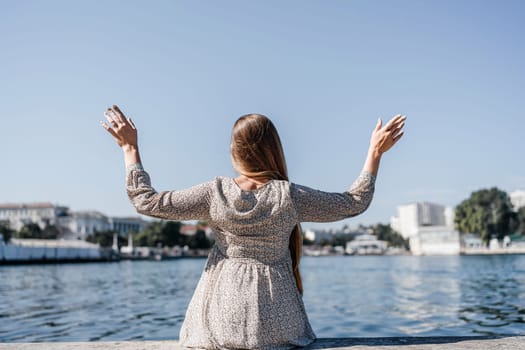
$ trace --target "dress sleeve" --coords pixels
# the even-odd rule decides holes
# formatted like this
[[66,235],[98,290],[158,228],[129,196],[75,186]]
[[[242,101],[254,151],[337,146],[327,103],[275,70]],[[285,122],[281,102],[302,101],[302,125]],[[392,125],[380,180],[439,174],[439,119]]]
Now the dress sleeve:
[[297,212],[298,218],[300,222],[330,222],[340,220],[358,215],[365,211],[369,206],[373,198],[376,177],[371,172],[363,171],[357,178],[346,192],[338,193],[326,192],[291,183],[290,188],[291,198]]
[[138,213],[153,217],[171,220],[198,220],[209,221],[209,216],[210,200],[213,181],[206,182],[183,190],[157,192],[152,186],[149,174],[145,171],[140,163],[136,163],[126,168],[126,188],[128,196],[131,202],[136,209]]

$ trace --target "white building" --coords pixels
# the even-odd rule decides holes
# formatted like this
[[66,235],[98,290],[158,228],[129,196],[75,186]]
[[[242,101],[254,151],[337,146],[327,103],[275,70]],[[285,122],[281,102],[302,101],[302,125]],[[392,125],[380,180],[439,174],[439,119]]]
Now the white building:
[[121,235],[126,235],[130,232],[137,233],[142,231],[147,224],[147,222],[138,217],[109,217],[97,211],[78,211],[76,212],[71,212],[70,215],[60,218],[59,222],[62,229],[69,238],[80,239],[84,240],[89,236],[96,232],[107,231],[114,231]]
[[512,203],[514,207],[514,210],[518,210],[520,208],[525,206],[525,191],[521,190],[518,190],[510,193],[509,192],[509,196]]
[[84,240],[89,236],[98,231],[106,231],[111,229],[110,223],[108,217],[97,211],[80,211],[76,212],[71,212],[69,216],[60,217],[59,224],[65,236],[70,239],[79,239]]
[[345,250],[347,254],[369,255],[385,254],[388,245],[386,241],[378,240],[375,235],[367,234],[363,234],[355,237],[355,239],[346,243]]
[[356,228],[351,228],[346,226],[341,229],[337,229],[335,228],[319,230],[309,229],[303,230],[305,238],[318,244],[323,240],[330,241],[335,237],[348,236],[356,237],[363,234],[371,233],[371,229],[366,228],[360,226]]
[[453,227],[453,209],[437,204],[426,202],[419,202],[399,206],[397,207],[398,215],[391,218],[391,227],[402,235],[405,239],[417,234],[420,227],[431,226],[444,226]]
[[19,231],[25,224],[34,223],[39,225],[42,230],[49,225],[57,225],[59,218],[68,214],[68,207],[56,205],[46,202],[44,203],[34,203],[0,204],[0,221],[7,222],[12,229]]
[[128,232],[134,233],[138,233],[142,231],[148,223],[144,220],[139,217],[110,217],[109,220],[110,229],[122,235],[127,235]]
[[417,234],[410,236],[409,241],[410,247],[412,254],[417,255],[456,255],[460,254],[461,248],[460,236],[459,232],[452,229],[446,226],[427,226],[425,227],[419,227]]
[[26,224],[35,223],[42,229],[49,225],[55,225],[61,233],[61,237],[73,239],[80,239],[84,240],[90,235],[98,231],[113,230],[124,236],[129,232],[139,232],[143,230],[147,223],[139,217],[109,217],[97,211],[82,211],[70,212],[68,207],[47,203],[32,203],[0,204],[0,221],[8,224],[12,230],[18,231]]

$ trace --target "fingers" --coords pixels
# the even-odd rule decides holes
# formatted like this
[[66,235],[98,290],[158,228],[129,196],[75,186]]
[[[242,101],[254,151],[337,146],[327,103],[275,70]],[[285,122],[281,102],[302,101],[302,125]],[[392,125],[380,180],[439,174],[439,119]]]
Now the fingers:
[[[116,111],[111,108],[107,108],[106,112],[109,116],[116,124],[118,126],[125,124],[122,120],[122,119],[118,114]],[[114,127],[116,127],[117,126],[111,125]]]
[[123,124],[128,124],[128,120],[127,119],[117,105],[113,105],[111,110],[112,110],[116,117],[117,121]]
[[396,135],[395,135],[393,139],[394,143],[395,143],[404,135],[404,131],[403,130],[401,131]]
[[379,118],[375,128],[375,131],[379,131],[380,130],[382,126],[382,122],[381,118]]
[[105,113],[104,111],[104,115],[108,122],[111,127],[116,128],[118,127],[118,123],[114,120],[112,114],[111,115],[109,108]]
[[136,130],[136,126],[135,125],[131,119],[132,118],[127,118],[127,120],[131,126],[132,128]]
[[111,135],[117,139],[118,139],[118,136],[115,131],[104,122],[101,122],[101,124]]
[[407,116],[398,114],[399,115],[394,116],[384,127],[386,131],[388,131],[393,128],[394,128],[400,123],[405,122],[403,121],[407,118],[405,117]]

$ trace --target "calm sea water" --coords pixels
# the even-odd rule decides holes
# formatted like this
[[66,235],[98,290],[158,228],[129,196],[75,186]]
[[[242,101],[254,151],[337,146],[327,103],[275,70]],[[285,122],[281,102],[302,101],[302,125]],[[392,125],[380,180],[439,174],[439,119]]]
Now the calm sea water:
[[[503,256],[451,256],[447,257],[373,256],[303,257],[301,267],[305,289],[304,300],[309,319],[318,337],[352,337],[413,335],[417,336],[440,335],[525,334],[525,255]],[[0,266],[0,342],[127,340],[138,339],[156,340],[165,339],[177,339],[187,306],[205,263],[205,259],[182,259],[157,262],[153,261],[25,266]]]

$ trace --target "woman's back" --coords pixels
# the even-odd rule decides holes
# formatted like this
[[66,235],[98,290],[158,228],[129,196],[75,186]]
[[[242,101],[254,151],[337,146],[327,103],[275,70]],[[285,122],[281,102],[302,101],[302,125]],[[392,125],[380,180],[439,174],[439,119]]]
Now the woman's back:
[[116,105],[105,113],[109,124],[102,124],[122,148],[127,168],[127,193],[138,212],[149,216],[171,220],[206,220],[215,233],[216,242],[209,255],[202,275],[189,305],[180,333],[180,345],[187,347],[213,349],[284,349],[310,344],[316,338],[306,314],[302,299],[302,283],[299,268],[302,240],[299,223],[306,221],[330,222],[357,215],[367,208],[372,198],[375,181],[381,155],[396,143],[403,133],[404,117],[398,115],[383,127],[380,119],[372,134],[369,151],[361,174],[348,191],[340,193],[323,192],[289,182],[281,142],[273,124],[266,116],[253,114],[242,116],[234,125],[230,147],[233,164],[241,179],[254,183],[266,183],[254,191],[243,191],[232,178],[221,177],[185,190],[157,192],[152,188],[149,175],[143,169],[138,148],[137,130],[131,119],[125,117]]
[[368,173],[362,173],[346,193],[329,193],[294,184],[284,180],[271,180],[255,190],[248,191],[241,189],[233,179],[228,177],[217,177],[213,180],[182,191],[168,191],[157,193],[151,186],[149,175],[138,164],[128,169],[127,190],[130,199],[138,211],[144,214],[174,220],[194,219],[207,220],[215,235],[215,243],[207,260],[203,273],[188,307],[180,333],[180,341],[183,346],[201,348],[235,348],[284,349],[296,346],[304,346],[314,341],[316,337],[308,320],[303,302],[295,281],[289,246],[291,230],[301,221],[328,221],[358,214],[366,209],[372,199],[375,177]]

